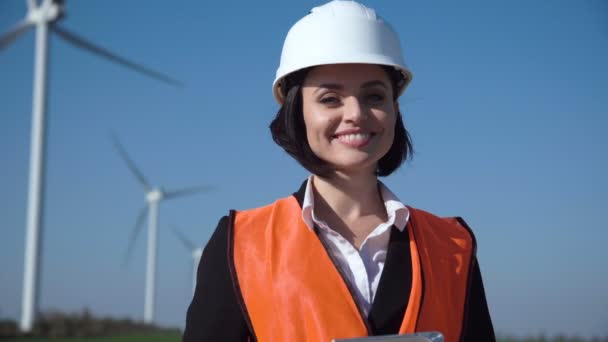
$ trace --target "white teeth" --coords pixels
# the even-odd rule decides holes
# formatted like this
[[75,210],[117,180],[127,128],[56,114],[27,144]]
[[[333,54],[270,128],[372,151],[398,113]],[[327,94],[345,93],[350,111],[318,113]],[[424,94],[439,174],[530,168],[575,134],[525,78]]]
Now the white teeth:
[[369,133],[357,133],[353,134],[349,134],[341,135],[339,136],[339,140],[346,142],[360,141],[369,139],[370,135]]

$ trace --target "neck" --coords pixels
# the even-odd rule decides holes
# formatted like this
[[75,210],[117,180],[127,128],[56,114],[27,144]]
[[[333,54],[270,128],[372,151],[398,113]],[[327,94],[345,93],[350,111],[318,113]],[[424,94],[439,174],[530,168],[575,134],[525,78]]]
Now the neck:
[[313,179],[313,188],[315,191],[315,206],[324,211],[323,209],[328,209],[332,211],[339,217],[346,220],[353,219],[368,215],[386,215],[384,204],[378,189],[378,180],[374,174],[344,175],[346,174],[337,173],[329,177],[320,177],[315,175]]

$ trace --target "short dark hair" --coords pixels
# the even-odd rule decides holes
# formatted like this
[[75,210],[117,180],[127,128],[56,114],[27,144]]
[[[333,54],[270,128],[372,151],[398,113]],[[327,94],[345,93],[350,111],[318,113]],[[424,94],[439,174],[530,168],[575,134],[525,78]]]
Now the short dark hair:
[[[305,68],[290,75],[282,82],[282,90],[288,90],[283,103],[269,127],[274,141],[311,173],[321,176],[328,176],[334,171],[334,167],[317,156],[311,149],[307,139],[306,128],[303,116],[303,108],[301,87],[304,80],[311,68]],[[389,151],[379,160],[376,172],[377,176],[387,176],[394,172],[406,160],[412,156],[413,152],[412,140],[403,122],[401,113],[398,112],[395,126],[394,139]],[[400,73],[391,67],[383,67],[392,83],[394,92],[394,101],[397,101],[396,86],[401,79]]]

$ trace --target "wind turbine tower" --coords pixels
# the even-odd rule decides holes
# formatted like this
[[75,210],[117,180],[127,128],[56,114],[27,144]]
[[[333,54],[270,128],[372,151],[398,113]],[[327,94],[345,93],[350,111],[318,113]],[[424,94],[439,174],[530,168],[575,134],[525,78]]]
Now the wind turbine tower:
[[30,28],[35,27],[36,31],[35,64],[32,109],[30,164],[26,226],[26,236],[22,304],[21,318],[19,328],[24,332],[31,332],[38,309],[39,281],[40,240],[42,225],[42,214],[44,193],[45,149],[46,131],[45,119],[47,86],[48,44],[49,30],[76,47],[105,58],[153,78],[174,85],[180,85],[180,83],[160,73],[130,61],[94,44],[59,26],[58,22],[65,16],[65,0],[26,0],[28,12],[25,18],[9,31],[0,36],[0,51],[7,47],[15,40]]
[[197,277],[196,279],[198,265],[202,256],[203,248],[198,246],[185,236],[185,235],[175,228],[173,228],[174,233],[179,240],[180,240],[182,244],[191,254],[193,268],[192,273],[193,282],[192,283],[192,292],[194,293],[196,286]]
[[146,204],[140,211],[130,238],[126,260],[128,260],[132,251],[134,243],[141,230],[146,214],[148,214],[148,229],[147,252],[145,292],[144,315],[144,323],[150,324],[154,322],[156,291],[156,274],[157,246],[159,207],[161,201],[187,196],[207,191],[211,188],[207,186],[195,186],[171,191],[165,190],[161,187],[153,187],[148,181],[141,171],[138,169],[116,137],[114,137],[114,143],[121,157],[135,177],[144,189]]

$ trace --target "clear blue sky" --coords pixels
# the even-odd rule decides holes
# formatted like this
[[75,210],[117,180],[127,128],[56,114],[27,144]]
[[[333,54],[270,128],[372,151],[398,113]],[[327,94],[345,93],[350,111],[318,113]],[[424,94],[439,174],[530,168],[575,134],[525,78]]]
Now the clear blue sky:
[[[190,298],[190,255],[169,231],[174,223],[201,246],[206,243],[218,219],[231,208],[243,209],[258,206],[295,191],[307,173],[272,142],[267,127],[277,108],[270,91],[284,36],[293,23],[321,1],[179,1],[104,1],[68,1],[64,26],[97,43],[186,82],[184,90],[168,87],[72,47],[56,37],[51,38],[48,119],[47,191],[45,204],[41,308],[74,311],[89,307],[94,313],[143,318],[145,235],[141,235],[128,268],[120,269],[128,238],[138,210],[144,203],[143,192],[113,148],[108,133],[114,129],[139,167],[152,182],[169,188],[200,184],[214,185],[215,192],[161,204],[157,318],[163,324],[182,325]],[[408,204],[442,215],[462,215],[475,231],[489,304],[498,333],[557,333],[608,334],[608,222],[605,217],[608,200],[608,5],[603,1],[440,2],[371,0],[367,2],[391,23],[399,33],[414,80],[400,101],[416,150],[414,160],[384,181]],[[30,135],[34,34],[32,30],[0,55],[0,317],[19,317],[23,267],[25,215]],[[25,15],[25,0],[1,0],[0,5],[0,33],[7,30]]]

